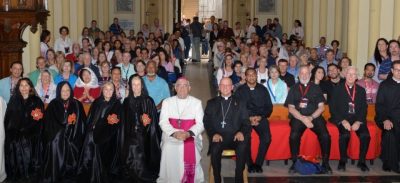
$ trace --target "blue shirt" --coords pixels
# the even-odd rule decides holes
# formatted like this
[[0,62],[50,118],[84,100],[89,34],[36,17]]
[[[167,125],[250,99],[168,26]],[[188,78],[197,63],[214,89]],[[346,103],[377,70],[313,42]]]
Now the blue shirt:
[[288,67],[287,72],[293,75],[294,76],[296,83],[298,79],[298,77],[299,67],[296,66],[295,68]]
[[[74,88],[76,80],[77,80],[77,76],[71,73],[69,78],[68,81],[72,88]],[[57,75],[54,79],[54,81],[55,85],[59,85],[57,84],[61,82],[64,81],[62,74]]]
[[285,82],[278,78],[278,82],[273,86],[272,81],[270,78],[264,85],[268,90],[271,100],[273,104],[281,104],[285,103],[286,98],[288,93],[288,88]]
[[0,80],[0,95],[6,102],[7,103],[8,103],[11,95],[11,78],[9,77],[7,77]]
[[387,73],[391,72],[391,70],[392,62],[390,57],[386,58],[388,59],[382,60],[380,67],[379,65],[379,68],[378,75],[381,74],[389,74]]
[[149,95],[154,101],[155,105],[157,105],[164,99],[170,97],[170,94],[169,87],[166,81],[156,75],[155,79],[152,81],[149,80],[147,76],[143,77],[144,82]]
[[129,81],[130,76],[134,75],[136,73],[134,68],[133,64],[129,63],[128,67],[125,67],[123,63],[121,63],[116,66],[121,68],[121,77],[123,81],[127,83],[128,79]]
[[[329,73],[327,72],[328,62],[326,59],[320,63],[319,66],[323,67],[325,71],[325,73]],[[335,59],[332,63],[337,65],[338,64],[336,60]]]

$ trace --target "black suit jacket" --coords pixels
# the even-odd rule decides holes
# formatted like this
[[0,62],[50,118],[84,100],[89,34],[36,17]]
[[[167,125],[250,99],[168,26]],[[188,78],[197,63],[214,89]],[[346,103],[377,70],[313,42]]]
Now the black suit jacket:
[[[226,115],[226,119],[225,120],[226,124],[223,129],[221,123],[223,121],[221,103],[225,99],[219,96],[209,100],[205,109],[205,112],[203,120],[204,125],[208,135],[211,139],[215,134],[219,134],[224,137],[233,137],[238,132],[242,132],[244,136],[250,135],[251,126],[250,125],[249,118],[245,104],[235,97],[230,97],[227,101],[232,100],[229,110]],[[224,108],[224,112],[228,111],[226,105]]]

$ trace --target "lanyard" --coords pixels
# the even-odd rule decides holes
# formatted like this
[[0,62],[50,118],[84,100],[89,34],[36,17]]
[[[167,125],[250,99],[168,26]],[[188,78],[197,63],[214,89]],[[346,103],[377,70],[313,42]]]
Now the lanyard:
[[273,97],[275,103],[276,101],[276,95],[275,97],[274,93],[271,88],[270,84],[269,80],[270,82],[270,79],[268,79],[267,84],[268,90],[272,97]]
[[307,85],[305,90],[303,93],[303,89],[301,84],[300,83],[299,87],[302,99],[303,98],[304,98],[307,93],[308,93],[310,85]]
[[228,105],[227,111],[225,113],[222,101],[221,102],[222,117],[223,120],[221,124],[223,129],[226,123],[225,121],[226,117],[226,116],[228,113],[231,105],[232,99],[231,97],[229,104]]
[[349,87],[346,83],[345,86],[345,87],[349,97],[351,98],[351,102],[354,103],[356,90],[356,86],[354,84],[353,87],[354,87],[353,90],[352,95],[350,93]]
[[[125,79],[128,80],[129,78],[128,79],[128,74],[130,69],[130,65],[128,63],[128,68],[125,73],[125,71],[124,71],[125,75]],[[124,64],[122,64],[123,71],[124,70],[125,70]]]

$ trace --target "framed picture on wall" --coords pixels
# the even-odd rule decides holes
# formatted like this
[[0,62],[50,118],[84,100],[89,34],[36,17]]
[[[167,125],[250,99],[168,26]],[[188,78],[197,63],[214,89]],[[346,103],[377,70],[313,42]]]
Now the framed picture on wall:
[[276,0],[257,0],[256,3],[256,9],[259,15],[260,14],[276,14],[277,12],[276,10],[277,4]]
[[134,13],[135,10],[134,3],[135,5],[134,0],[115,0],[115,12],[118,13]]

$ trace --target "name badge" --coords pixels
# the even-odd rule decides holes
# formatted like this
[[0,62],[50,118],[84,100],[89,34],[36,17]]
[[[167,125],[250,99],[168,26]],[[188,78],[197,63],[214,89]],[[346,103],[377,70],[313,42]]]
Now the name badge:
[[307,98],[303,98],[300,100],[299,107],[299,108],[303,109],[307,108],[308,103],[308,99]]
[[355,104],[353,102],[349,102],[348,104],[349,106],[348,113],[351,114],[355,114]]

